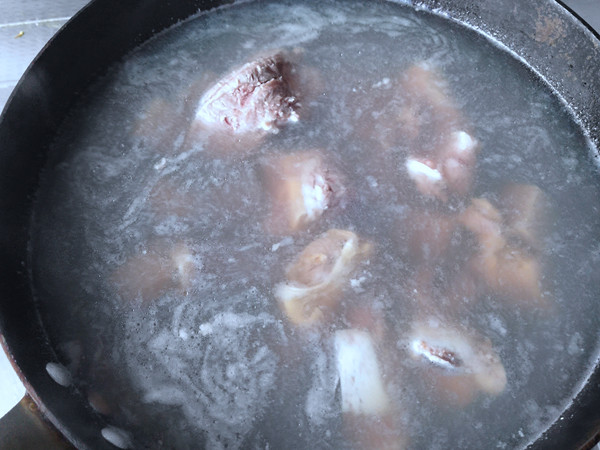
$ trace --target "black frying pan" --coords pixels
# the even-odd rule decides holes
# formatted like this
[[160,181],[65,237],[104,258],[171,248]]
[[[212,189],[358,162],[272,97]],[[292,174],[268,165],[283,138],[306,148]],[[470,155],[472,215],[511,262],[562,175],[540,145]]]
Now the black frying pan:
[[[49,344],[37,311],[28,276],[28,233],[32,203],[48,148],[61,122],[82,91],[113,62],[160,31],[202,9],[208,9],[228,2],[192,0],[181,1],[159,0],[95,0],[80,12],[45,48],[25,74],[10,99],[0,120],[0,242],[0,329],[2,341],[24,382],[30,395],[45,415],[73,445],[79,448],[113,448],[100,434],[106,424],[103,418],[91,410],[74,391],[59,387],[48,375],[45,368],[48,361],[56,360],[56,353]],[[446,11],[452,19],[468,24],[497,39],[523,59],[540,74],[572,110],[595,145],[600,147],[600,39],[553,0],[526,2],[514,0],[414,0],[414,6]],[[600,364],[598,364],[570,406],[552,426],[533,444],[531,448],[590,448],[600,435]],[[534,32],[538,26],[545,26],[547,32],[542,34]]]

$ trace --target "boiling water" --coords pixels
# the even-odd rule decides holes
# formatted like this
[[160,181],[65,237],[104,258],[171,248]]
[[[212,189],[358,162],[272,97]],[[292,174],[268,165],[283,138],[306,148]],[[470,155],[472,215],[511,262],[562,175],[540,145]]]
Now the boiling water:
[[[55,143],[39,193],[32,231],[32,275],[50,340],[73,375],[82,394],[112,424],[128,431],[135,447],[218,448],[350,448],[352,439],[343,425],[332,338],[337,322],[322,331],[300,331],[288,322],[275,301],[272,287],[285,279],[285,268],[307,244],[330,228],[350,229],[374,244],[374,255],[361,268],[350,294],[382,311],[392,335],[390,351],[396,352],[397,376],[387,380],[403,433],[411,448],[479,448],[484,441],[488,447],[509,448],[525,445],[558,416],[582,381],[596,353],[594,289],[600,272],[599,186],[585,137],[549,89],[515,59],[475,33],[434,15],[389,3],[349,4],[327,0],[310,6],[286,2],[245,3],[198,16],[164,32],[129,55],[90,90],[68,117]],[[491,340],[507,371],[507,387],[499,396],[481,395],[465,407],[448,404],[430,394],[402,343],[417,319],[409,261],[399,226],[423,201],[410,182],[392,183],[382,165],[403,169],[403,155],[386,154],[385,165],[367,164],[372,143],[355,135],[366,107],[356,99],[383,88],[414,63],[431,65],[448,81],[449,91],[481,144],[473,195],[494,199],[504,183],[527,183],[539,186],[553,203],[553,227],[545,236],[544,286],[554,305],[551,312],[514,307],[491,295],[462,312],[458,321]],[[185,138],[204,85],[268,49],[300,50],[300,64],[318,73],[319,93],[303,102],[303,119],[270,136],[251,154],[225,157]],[[351,205],[330,210],[304,232],[274,237],[263,226],[270,211],[260,169],[269,155],[317,148],[335,161],[352,196]],[[185,290],[169,287],[147,302],[128,297],[116,287],[115,275],[135,255],[150,255],[184,244],[195,272]],[[161,120],[143,128],[154,105],[160,105]]]

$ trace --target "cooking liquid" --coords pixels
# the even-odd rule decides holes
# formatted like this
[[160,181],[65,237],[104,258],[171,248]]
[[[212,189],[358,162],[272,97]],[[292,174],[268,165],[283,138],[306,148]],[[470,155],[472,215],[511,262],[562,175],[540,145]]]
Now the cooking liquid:
[[[38,197],[32,229],[32,277],[49,337],[82,394],[112,424],[129,432],[137,448],[352,448],[352,439],[343,426],[332,336],[335,330],[349,327],[342,317],[312,331],[299,330],[285,319],[273,295],[274,286],[285,280],[285,269],[307,244],[331,228],[349,229],[375,245],[367,266],[362,264],[343,302],[363,302],[382,312],[390,337],[386,351],[394,354],[394,369],[387,376],[389,395],[398,409],[397,426],[411,448],[464,448],[524,446],[559,416],[583,381],[597,352],[595,318],[598,313],[594,293],[600,271],[600,198],[597,174],[585,136],[553,93],[517,59],[476,33],[437,16],[392,3],[348,3],[327,0],[309,6],[288,2],[245,3],[199,15],[156,36],[119,63],[88,92],[67,119],[53,147]],[[489,293],[450,319],[490,339],[507,372],[507,388],[498,396],[482,394],[462,408],[434,396],[421,374],[433,369],[408,357],[406,338],[421,313],[415,304],[414,267],[402,243],[410,231],[410,212],[436,204],[419,195],[404,173],[404,150],[373,151],[373,142],[356,136],[367,106],[359,100],[388,87],[411,65],[426,62],[448,82],[449,92],[481,144],[472,196],[495,200],[504,184],[531,183],[542,189],[553,206],[552,227],[544,237],[544,292],[552,302],[551,312],[511,304]],[[268,50],[300,50],[300,64],[319,73],[319,94],[303,101],[301,120],[267,137],[254,152],[227,157],[186,138],[201,93],[218,78]],[[346,207],[332,208],[302,232],[277,237],[264,231],[270,208],[260,169],[270,155],[318,148],[342,174],[352,199]],[[149,301],[126,297],[115,285],[115,274],[135,255],[149,255],[184,244],[194,273],[185,289],[170,285]],[[154,107],[161,111],[158,126],[143,127]],[[397,169],[398,178],[390,177],[389,167]],[[451,207],[464,208],[469,200]]]

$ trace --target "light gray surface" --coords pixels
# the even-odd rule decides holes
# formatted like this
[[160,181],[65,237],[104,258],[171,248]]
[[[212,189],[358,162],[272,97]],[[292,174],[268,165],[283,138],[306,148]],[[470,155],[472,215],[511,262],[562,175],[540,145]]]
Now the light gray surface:
[[[77,11],[87,4],[88,0],[0,0],[0,110],[2,110],[12,91],[21,76],[35,56],[60,27]],[[9,409],[17,403],[24,394],[25,390],[9,363],[4,353],[0,350],[0,416],[4,415]],[[600,31],[600,0],[565,0],[564,2],[596,29]]]
[[0,0],[0,110],[1,110],[20,77],[37,54],[48,41],[73,14],[87,4],[88,0],[60,0],[56,1],[40,0]]
[[600,0],[561,0],[593,28],[600,32]]

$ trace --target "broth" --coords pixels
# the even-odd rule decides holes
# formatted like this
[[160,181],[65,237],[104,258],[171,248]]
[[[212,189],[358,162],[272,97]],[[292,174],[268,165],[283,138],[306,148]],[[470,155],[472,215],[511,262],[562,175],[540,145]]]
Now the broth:
[[[559,416],[584,380],[597,351],[595,294],[600,259],[597,169],[592,163],[590,143],[550,89],[513,56],[475,32],[424,11],[378,2],[358,4],[330,0],[303,6],[291,1],[244,3],[199,15],[170,28],[130,54],[94,85],[69,115],[53,147],[38,195],[31,233],[32,277],[49,338],[63,363],[75,377],[78,391],[107,422],[128,432],[134,448],[352,448],[353,442],[367,442],[374,448],[391,448],[369,439],[369,413],[353,415],[342,409],[345,385],[339,388],[345,329],[369,333],[357,358],[377,359],[390,412],[378,421],[389,422],[391,441],[411,448],[478,448],[485,441],[490,447],[523,447]],[[521,244],[542,263],[540,303],[512,303],[494,289],[478,290],[467,303],[455,303],[449,297],[453,279],[468,270],[467,259],[477,253],[477,234],[463,224],[472,199],[485,199],[501,211],[506,186],[536,186],[547,201],[548,226],[537,238],[541,242]],[[283,50],[305,71],[298,121],[266,134],[242,151],[224,151],[217,143],[189,136],[203,92],[234,69],[269,52]],[[407,142],[425,147],[439,137],[434,130],[421,131],[416,141],[400,140],[389,144],[386,132],[396,126],[384,123],[387,100],[411,95],[395,89],[412,66],[425,67],[441,79],[454,112],[480,146],[468,194],[450,196],[449,200],[423,195],[404,171],[411,149]],[[368,246],[337,290],[342,298],[326,310],[320,324],[305,327],[294,323],[278,303],[278,287],[294,276],[289,268],[307,246],[330,230],[349,230]],[[301,228],[272,229],[267,222],[273,215],[268,170],[278,172],[282,155],[306,154],[326,165],[341,198]],[[448,379],[439,365],[472,367],[457,349],[429,349],[429,361],[411,354],[411,336],[424,328],[461,330],[476,346],[489,344],[505,372],[505,387],[471,393],[476,382],[469,378],[466,399],[439,381]],[[425,222],[421,214],[462,219],[442,257],[410,250]]]

